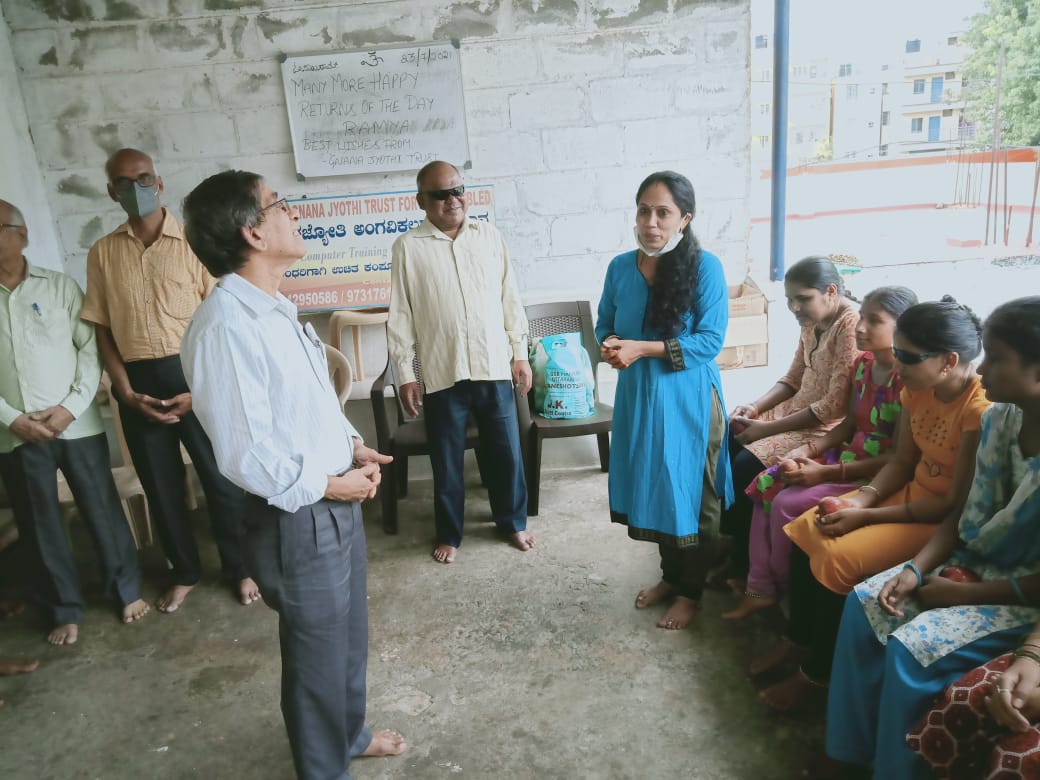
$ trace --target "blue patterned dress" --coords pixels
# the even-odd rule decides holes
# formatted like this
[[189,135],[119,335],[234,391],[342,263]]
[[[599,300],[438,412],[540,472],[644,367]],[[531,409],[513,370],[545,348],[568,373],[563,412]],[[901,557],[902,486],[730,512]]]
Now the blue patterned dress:
[[[1037,608],[1011,605],[971,605],[923,610],[911,596],[901,605],[905,618],[895,618],[882,611],[876,599],[885,582],[901,570],[902,564],[860,583],[848,597],[842,619],[828,703],[827,754],[851,763],[873,763],[875,776],[893,780],[932,776],[924,761],[905,745],[905,736],[937,694],[969,670],[1010,649],[1019,638],[1028,633],[1040,615]],[[946,563],[969,567],[986,580],[1001,580],[1040,572],[1040,456],[1024,459],[1018,443],[1023,411],[1011,404],[995,404],[984,413],[974,479],[957,529],[964,546]]]

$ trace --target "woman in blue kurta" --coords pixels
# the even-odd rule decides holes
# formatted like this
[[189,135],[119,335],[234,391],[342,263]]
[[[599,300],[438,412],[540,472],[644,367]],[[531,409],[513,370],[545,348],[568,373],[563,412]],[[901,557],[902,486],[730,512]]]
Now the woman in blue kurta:
[[695,195],[689,180],[679,174],[664,170],[647,177],[638,189],[635,235],[639,250],[616,256],[609,266],[599,307],[596,331],[604,360],[620,371],[614,409],[609,481],[609,499],[612,521],[627,525],[631,538],[659,543],[663,578],[656,586],[639,591],[635,606],[640,609],[674,598],[674,603],[656,625],[670,630],[689,626],[699,604],[710,558],[709,541],[716,529],[721,510],[732,501],[733,490],[728,457],[718,457],[728,432],[717,357],[722,348],[728,320],[728,294],[721,263],[715,255],[702,250],[689,225],[695,212]]

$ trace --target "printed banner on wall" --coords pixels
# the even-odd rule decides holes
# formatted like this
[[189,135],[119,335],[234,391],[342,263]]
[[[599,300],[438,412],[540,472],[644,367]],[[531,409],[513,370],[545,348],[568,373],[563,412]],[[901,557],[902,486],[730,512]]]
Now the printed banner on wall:
[[[288,199],[297,209],[300,217],[300,232],[306,243],[307,254],[286,271],[281,291],[302,311],[384,307],[390,303],[391,248],[397,237],[420,224],[426,216],[418,206],[414,191]],[[465,196],[468,206],[468,217],[494,223],[494,198],[492,185],[467,185]]]

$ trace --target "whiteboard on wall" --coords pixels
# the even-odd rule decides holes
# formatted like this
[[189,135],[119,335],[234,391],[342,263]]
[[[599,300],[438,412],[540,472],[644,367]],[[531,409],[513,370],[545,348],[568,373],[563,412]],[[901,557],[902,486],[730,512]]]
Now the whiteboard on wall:
[[417,170],[432,160],[444,160],[460,167],[469,167],[470,159],[458,41],[390,47],[381,49],[285,57],[281,66],[296,167],[299,177],[312,177]]

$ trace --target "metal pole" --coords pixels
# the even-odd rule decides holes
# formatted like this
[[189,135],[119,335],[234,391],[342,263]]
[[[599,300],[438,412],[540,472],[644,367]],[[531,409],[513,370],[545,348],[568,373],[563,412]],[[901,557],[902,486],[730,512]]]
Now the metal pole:
[[[1001,124],[1000,108],[1003,72],[1005,55],[1005,45],[1003,39],[1000,45],[996,84],[994,115],[993,141],[990,168],[986,216],[986,225],[984,239],[984,245],[989,245],[989,232],[991,213],[993,207],[994,189],[993,182],[998,160],[998,151],[1000,142]],[[996,216],[993,214],[993,222],[994,232],[993,243],[996,244]]]
[[770,247],[770,280],[782,281],[785,271],[784,251],[786,218],[786,182],[787,160],[789,58],[789,0],[774,0],[773,122],[772,133]]

